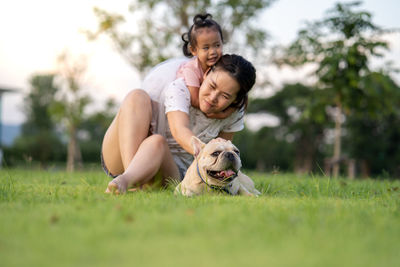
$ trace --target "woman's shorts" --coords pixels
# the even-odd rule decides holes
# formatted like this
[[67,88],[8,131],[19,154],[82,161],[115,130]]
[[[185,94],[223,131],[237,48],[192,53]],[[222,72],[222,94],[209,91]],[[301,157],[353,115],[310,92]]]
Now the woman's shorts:
[[101,151],[100,158],[101,156],[101,163],[103,170],[108,176],[112,178],[115,178],[119,175],[114,175],[109,171],[104,162],[103,156]]

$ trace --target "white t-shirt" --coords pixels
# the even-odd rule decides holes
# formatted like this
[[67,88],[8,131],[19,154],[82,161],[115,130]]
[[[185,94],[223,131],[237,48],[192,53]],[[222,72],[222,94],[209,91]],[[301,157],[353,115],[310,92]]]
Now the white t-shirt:
[[171,134],[167,121],[166,114],[173,111],[181,111],[188,114],[190,123],[189,127],[194,134],[201,140],[206,143],[217,137],[220,132],[236,132],[244,129],[244,110],[236,111],[232,115],[225,119],[214,119],[208,118],[198,109],[192,107],[190,101],[190,93],[184,82],[183,78],[175,79],[177,71],[180,65],[187,61],[180,58],[165,61],[153,68],[143,81],[142,88],[148,92],[153,102],[153,119],[152,123],[153,133],[157,133],[165,136],[170,149],[179,168],[185,172],[193,160],[193,156],[185,151],[175,140]]
[[[191,106],[189,91],[185,84],[183,78],[179,78],[171,83],[165,90],[165,97],[164,102],[166,114],[173,111],[179,111],[187,113],[189,116],[189,127],[194,134],[196,136],[201,140],[206,143],[218,136],[220,132],[236,132],[242,130],[244,127],[244,110],[234,112],[232,115],[225,119],[212,119],[205,116],[203,112]],[[185,171],[187,169],[193,160],[193,156],[185,151],[174,139],[170,131],[169,127],[167,127],[165,136],[172,154],[180,159],[185,167]],[[181,163],[177,163],[179,167],[183,167]]]

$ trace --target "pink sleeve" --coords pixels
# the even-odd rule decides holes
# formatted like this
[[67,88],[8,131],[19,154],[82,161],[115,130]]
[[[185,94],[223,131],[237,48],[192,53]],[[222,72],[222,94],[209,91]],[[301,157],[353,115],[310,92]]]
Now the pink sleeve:
[[180,67],[177,74],[177,78],[183,78],[185,81],[186,86],[199,87],[201,86],[203,76],[202,71],[198,68],[197,64],[197,60],[191,60]]
[[184,79],[187,86],[198,87],[200,87],[200,81],[198,75],[193,69],[189,68],[185,68],[182,70],[182,74]]

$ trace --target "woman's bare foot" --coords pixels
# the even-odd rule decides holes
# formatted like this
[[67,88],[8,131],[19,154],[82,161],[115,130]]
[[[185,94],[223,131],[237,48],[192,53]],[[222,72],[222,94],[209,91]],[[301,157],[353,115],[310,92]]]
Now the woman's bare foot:
[[105,193],[118,195],[126,193],[127,191],[132,192],[138,191],[147,190],[151,188],[151,182],[133,187],[132,187],[128,189],[128,182],[125,181],[125,178],[122,173],[111,181],[109,183],[106,190],[105,189]]
[[105,192],[106,193],[112,194],[116,194],[117,195],[126,193],[127,189],[127,184],[124,180],[122,175],[120,175],[111,181],[110,181]]
[[144,184],[142,185],[141,185],[137,187],[130,188],[126,191],[133,192],[142,191],[149,190],[151,187],[152,186],[148,184]]

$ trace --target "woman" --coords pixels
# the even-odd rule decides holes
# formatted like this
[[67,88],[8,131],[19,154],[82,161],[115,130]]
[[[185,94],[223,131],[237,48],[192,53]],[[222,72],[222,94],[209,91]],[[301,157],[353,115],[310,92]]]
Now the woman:
[[[177,79],[164,88],[164,85],[173,80],[176,70],[182,62],[165,63],[154,69],[145,80],[144,85],[146,91],[137,89],[130,92],[124,100],[117,114],[106,133],[103,141],[102,150],[103,166],[107,174],[115,178],[109,183],[106,192],[123,193],[130,187],[143,185],[150,182],[159,171],[164,179],[169,178],[182,180],[185,172],[193,159],[193,149],[189,143],[193,134],[206,143],[216,137],[221,137],[229,140],[233,139],[234,132],[240,131],[244,126],[243,118],[248,92],[255,83],[255,70],[251,63],[240,56],[234,55],[224,55],[218,62],[207,74],[199,90],[199,110],[190,106],[190,94],[182,79]],[[227,118],[221,120],[208,118],[207,114],[217,113],[229,107],[234,107],[238,110]]]

